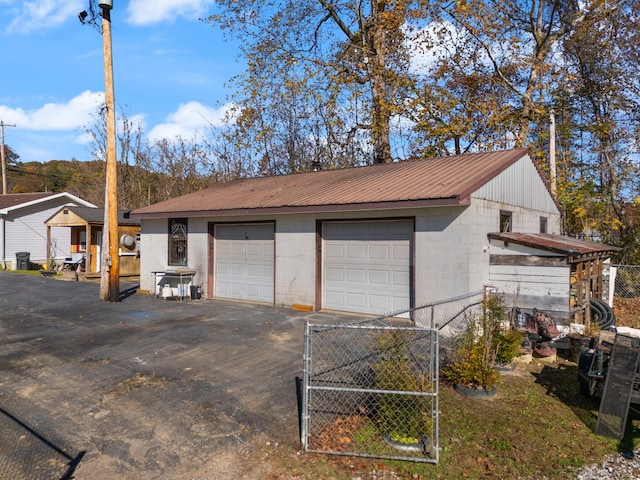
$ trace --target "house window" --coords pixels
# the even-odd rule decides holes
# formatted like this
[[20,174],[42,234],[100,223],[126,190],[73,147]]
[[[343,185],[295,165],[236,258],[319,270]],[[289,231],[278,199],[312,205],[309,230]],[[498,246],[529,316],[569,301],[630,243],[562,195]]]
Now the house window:
[[86,230],[83,230],[79,232],[79,251],[86,251],[87,244],[86,237]]
[[545,217],[540,217],[540,233],[547,233],[547,218]]
[[500,211],[500,232],[511,232],[512,230],[512,212],[508,211]]
[[187,218],[181,218],[179,219],[169,219],[169,265],[172,265],[187,266]]

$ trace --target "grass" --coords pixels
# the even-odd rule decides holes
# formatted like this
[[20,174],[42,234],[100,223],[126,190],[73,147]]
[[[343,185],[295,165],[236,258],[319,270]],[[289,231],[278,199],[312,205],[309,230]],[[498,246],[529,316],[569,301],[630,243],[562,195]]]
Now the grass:
[[[312,454],[296,454],[296,477],[290,477],[286,472],[288,461],[280,456],[270,456],[270,462],[275,474],[271,478],[335,478],[398,478],[415,480],[438,479],[569,479],[575,476],[572,471],[585,464],[598,463],[607,454],[616,454],[637,448],[640,441],[640,420],[631,417],[624,439],[620,442],[597,436],[593,432],[598,415],[599,400],[581,396],[578,391],[576,363],[560,360],[555,364],[532,364],[525,370],[518,370],[518,375],[504,375],[498,387],[498,395],[492,400],[464,398],[446,384],[440,384],[440,460],[437,465]],[[394,471],[395,477],[383,477],[381,471]]]

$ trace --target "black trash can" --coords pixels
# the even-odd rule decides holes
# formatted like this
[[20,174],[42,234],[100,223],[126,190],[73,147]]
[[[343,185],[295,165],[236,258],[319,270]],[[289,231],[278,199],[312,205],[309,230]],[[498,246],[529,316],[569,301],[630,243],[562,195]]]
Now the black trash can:
[[27,270],[29,269],[30,259],[30,252],[16,252],[16,269],[19,270]]
[[196,285],[191,285],[190,288],[191,300],[196,300],[201,299],[202,293],[201,287]]

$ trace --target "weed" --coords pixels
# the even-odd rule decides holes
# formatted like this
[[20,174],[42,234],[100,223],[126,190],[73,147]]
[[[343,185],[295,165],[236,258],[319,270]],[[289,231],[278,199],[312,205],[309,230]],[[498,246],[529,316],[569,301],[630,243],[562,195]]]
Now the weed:
[[409,359],[408,348],[412,341],[412,333],[400,330],[394,330],[379,337],[378,342],[380,360],[372,366],[375,376],[376,390],[396,393],[377,393],[375,420],[381,432],[386,432],[393,440],[406,443],[415,443],[431,432],[432,424],[431,399],[425,396],[400,393],[401,392],[432,392],[432,383],[427,372],[422,371]]
[[511,451],[513,447],[509,441],[504,439],[489,439],[488,441],[488,445],[494,450],[495,450],[499,452],[507,452]]

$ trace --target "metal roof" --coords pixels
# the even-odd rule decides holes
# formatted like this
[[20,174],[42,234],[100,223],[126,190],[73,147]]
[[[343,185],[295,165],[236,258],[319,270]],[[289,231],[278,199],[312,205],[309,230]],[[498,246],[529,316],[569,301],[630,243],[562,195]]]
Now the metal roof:
[[5,209],[40,200],[50,197],[57,194],[50,192],[37,192],[33,193],[29,193],[7,194],[0,195],[0,210]]
[[505,151],[459,155],[343,169],[287,175],[234,180],[203,190],[134,210],[130,215],[137,218],[158,218],[170,216],[198,216],[284,213],[306,211],[333,211],[398,208],[437,205],[470,205],[470,194],[529,153],[527,149],[514,149]]
[[[102,208],[83,207],[73,206],[67,206],[62,209],[67,209],[77,215],[88,223],[97,224],[102,224],[104,221],[104,209]],[[122,210],[118,212],[118,223],[120,226],[129,225],[140,225],[140,220],[129,218],[128,211]]]
[[76,204],[91,207],[95,207],[95,205],[67,192],[30,192],[32,193],[0,194],[0,215],[5,215],[12,211],[18,210],[54,200],[59,199],[66,199],[67,202],[72,202]]
[[570,256],[581,255],[604,254],[611,254],[622,249],[617,247],[595,242],[569,237],[545,233],[534,234],[528,233],[503,232],[501,233],[490,233],[488,238],[545,250]]

